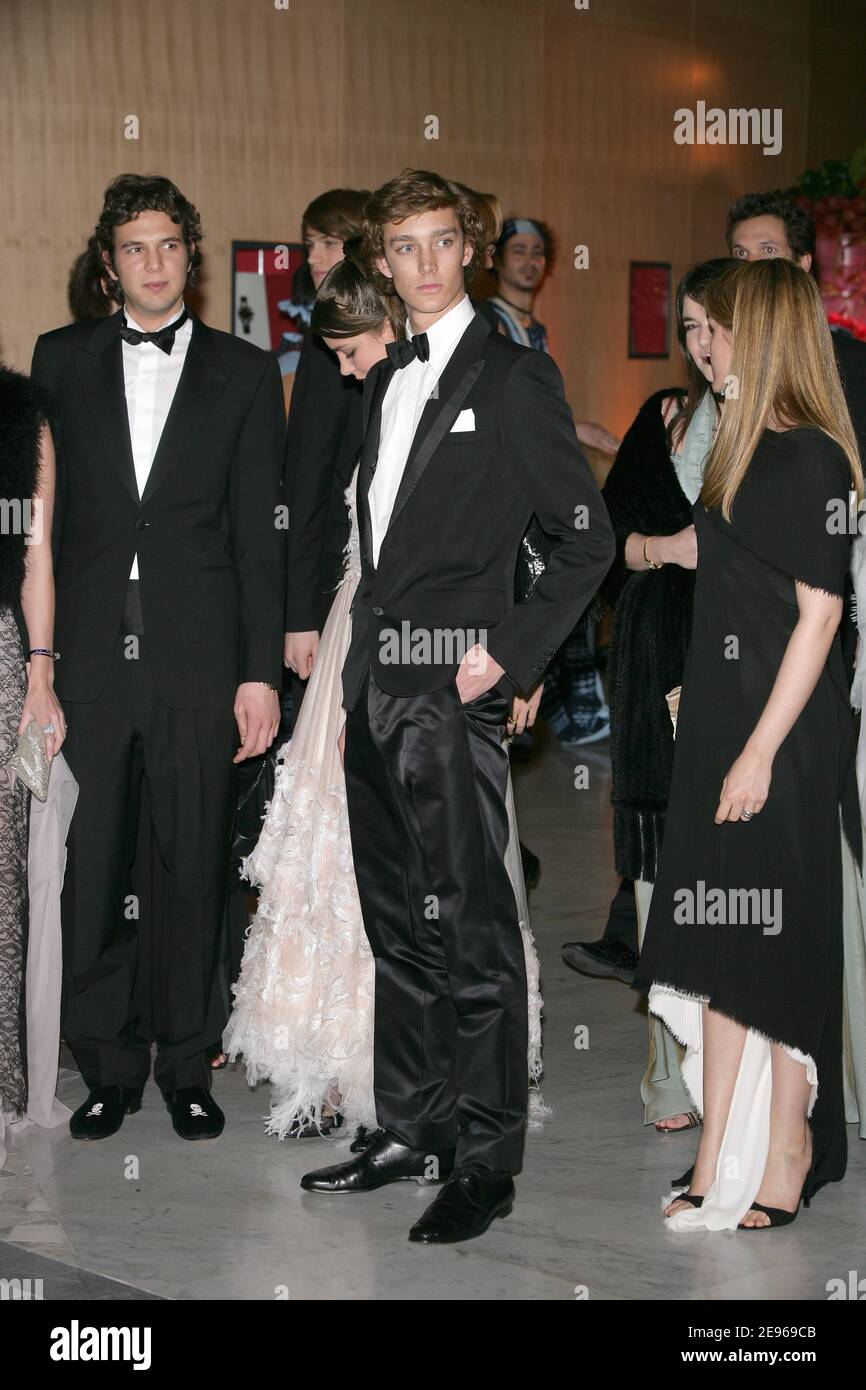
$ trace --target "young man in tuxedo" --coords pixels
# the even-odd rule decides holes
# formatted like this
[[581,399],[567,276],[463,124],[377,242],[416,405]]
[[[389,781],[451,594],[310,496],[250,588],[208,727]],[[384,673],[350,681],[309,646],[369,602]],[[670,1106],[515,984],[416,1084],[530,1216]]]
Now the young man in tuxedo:
[[[385,290],[399,295],[408,309],[407,339],[394,344],[364,381],[365,436],[357,491],[362,575],[353,604],[352,638],[343,670],[346,784],[355,869],[366,929],[376,963],[375,1098],[380,1127],[353,1161],[306,1175],[301,1186],[318,1194],[364,1191],[407,1178],[449,1177],[436,1200],[409,1233],[423,1243],[455,1242],[479,1235],[511,1206],[521,1160],[528,1091],[526,975],[515,900],[504,862],[507,836],[505,727],[515,698],[531,687],[595,593],[615,554],[605,507],[578,444],[558,369],[549,357],[513,344],[474,311],[464,286],[483,243],[477,213],[465,190],[435,174],[408,170],[372,195],[365,232]],[[514,606],[514,573],[519,545],[533,512],[556,544],[529,602]]]
[[[176,1132],[188,1140],[219,1135],[225,1119],[210,1094],[211,1072],[204,1051],[222,1031],[226,1006],[214,982],[225,902],[237,763],[265,751],[278,728],[284,593],[284,533],[278,526],[284,421],[280,375],[276,360],[241,339],[210,329],[183,304],[201,261],[199,213],[165,177],[124,174],[107,188],[97,235],[119,310],[106,319],[76,323],[39,337],[31,373],[53,398],[58,424],[58,496],[55,514],[57,685],[69,723],[65,754],[81,789],[70,836],[62,905],[64,961],[63,1029],[90,1093],[69,1124],[75,1138],[103,1139],[139,1108],[156,1041],[155,1080],[165,1096]],[[142,806],[150,818],[159,871],[164,875],[163,909],[138,917],[138,901],[148,890],[136,880],[136,847]]]

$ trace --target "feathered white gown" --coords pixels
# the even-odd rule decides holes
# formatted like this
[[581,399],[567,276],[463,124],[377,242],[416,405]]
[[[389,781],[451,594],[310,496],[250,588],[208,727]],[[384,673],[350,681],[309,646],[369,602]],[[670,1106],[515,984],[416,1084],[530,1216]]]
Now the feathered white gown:
[[[243,873],[259,890],[258,909],[248,932],[233,1011],[224,1034],[223,1049],[232,1061],[242,1053],[250,1086],[269,1078],[273,1092],[266,1131],[282,1139],[297,1125],[321,1124],[324,1107],[341,1110],[349,1134],[359,1125],[376,1128],[373,1082],[374,962],[364,930],[354,874],[344,780],[337,742],[343,722],[341,672],[350,637],[350,607],[360,574],[354,491],[357,473],[345,495],[352,519],[345,571],[322,634],[317,657],[291,740],[279,751],[274,795],[267,808],[259,843],[243,865]],[[530,929],[510,779],[507,792],[510,833],[506,862],[515,893],[524,944],[528,982],[530,1125],[536,1127],[546,1112],[541,1096],[541,1008],[538,962]]]

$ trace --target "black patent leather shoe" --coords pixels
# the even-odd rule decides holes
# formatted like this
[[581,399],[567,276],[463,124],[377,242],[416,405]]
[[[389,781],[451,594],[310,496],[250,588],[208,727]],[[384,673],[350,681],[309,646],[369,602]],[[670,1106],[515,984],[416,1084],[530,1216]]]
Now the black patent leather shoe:
[[142,1088],[126,1088],[117,1084],[93,1089],[87,1099],[71,1116],[69,1124],[70,1134],[77,1139],[96,1140],[108,1137],[120,1129],[125,1115],[138,1112],[141,1108]]
[[183,1088],[165,1094],[165,1100],[170,1112],[174,1129],[181,1138],[189,1140],[210,1139],[216,1138],[222,1133],[225,1122],[224,1114],[208,1092],[200,1087]]
[[447,1176],[453,1166],[453,1152],[436,1155],[426,1151],[411,1149],[388,1130],[377,1130],[367,1141],[364,1150],[350,1161],[308,1173],[301,1180],[300,1186],[306,1191],[332,1195],[353,1192],[371,1191],[397,1181],[413,1180],[420,1183],[438,1181]]
[[431,1205],[410,1231],[408,1239],[414,1242],[432,1244],[456,1243],[477,1237],[484,1233],[494,1219],[511,1213],[515,1192],[513,1180],[509,1173],[487,1169],[478,1164],[468,1164],[454,1171]]

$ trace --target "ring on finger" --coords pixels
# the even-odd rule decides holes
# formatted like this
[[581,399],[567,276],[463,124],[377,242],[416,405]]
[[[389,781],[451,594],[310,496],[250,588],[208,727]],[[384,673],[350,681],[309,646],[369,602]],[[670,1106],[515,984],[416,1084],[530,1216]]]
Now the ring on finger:
[[754,812],[746,810],[743,810],[741,814],[741,819],[745,821],[749,821],[753,818]]

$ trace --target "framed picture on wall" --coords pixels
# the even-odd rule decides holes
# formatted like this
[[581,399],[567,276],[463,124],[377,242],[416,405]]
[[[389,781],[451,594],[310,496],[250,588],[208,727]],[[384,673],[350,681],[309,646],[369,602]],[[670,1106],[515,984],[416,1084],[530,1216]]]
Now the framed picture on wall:
[[671,263],[638,261],[629,263],[629,304],[628,357],[637,359],[668,358],[670,350]]
[[306,264],[305,247],[300,243],[232,241],[232,333],[276,354],[284,377],[295,371],[302,342],[309,325],[312,304],[313,290]]

